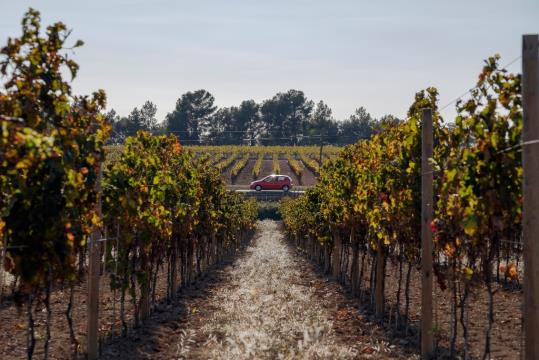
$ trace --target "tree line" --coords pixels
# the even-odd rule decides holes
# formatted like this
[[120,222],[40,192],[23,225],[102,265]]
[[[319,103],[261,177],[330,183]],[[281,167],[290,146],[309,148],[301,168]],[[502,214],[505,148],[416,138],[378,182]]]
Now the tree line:
[[370,115],[364,107],[357,108],[353,114],[346,119],[338,120],[334,118],[330,107],[322,101],[316,103],[306,98],[303,91],[292,89],[286,92],[281,92],[259,104],[253,100],[245,100],[238,106],[216,108],[214,95],[203,89],[184,93],[177,101],[174,109],[166,115],[164,120],[159,122],[156,116],[158,107],[150,101],[146,101],[140,108],[134,108],[128,116],[121,117],[113,108],[106,116],[113,126],[111,143],[122,143],[127,136],[133,135],[139,130],[146,130],[156,134],[176,134],[184,144],[193,145],[199,144],[226,145],[305,145],[318,144],[322,142],[337,145],[344,145],[356,142],[360,139],[366,139],[381,129],[383,124],[399,122],[397,118],[389,114],[377,119]]

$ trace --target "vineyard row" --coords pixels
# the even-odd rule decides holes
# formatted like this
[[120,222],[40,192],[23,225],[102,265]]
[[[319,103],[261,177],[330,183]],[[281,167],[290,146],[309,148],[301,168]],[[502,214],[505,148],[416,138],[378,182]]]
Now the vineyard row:
[[[434,355],[433,345],[448,337],[450,358],[462,352],[466,359],[470,356],[469,328],[470,294],[475,291],[485,291],[488,307],[484,327],[484,348],[473,350],[473,356],[489,357],[492,351],[492,330],[495,319],[494,283],[500,282],[518,285],[522,278],[521,258],[522,254],[523,202],[521,144],[523,121],[521,75],[512,74],[500,68],[497,55],[487,60],[475,89],[463,100],[457,102],[457,117],[451,127],[444,122],[438,111],[438,91],[433,87],[417,93],[404,122],[386,126],[382,132],[348,147],[322,168],[319,183],[297,199],[284,199],[280,210],[290,238],[328,272],[350,286],[353,294],[363,299],[367,293],[377,316],[382,319],[387,312],[386,275],[389,261],[399,263],[396,299],[393,329],[404,336],[408,335],[410,317],[409,308],[410,276],[412,267],[421,264],[424,276],[431,279],[423,282],[422,324],[421,331],[423,355]],[[440,291],[446,291],[451,302],[450,321],[454,326],[448,333],[432,332],[438,325],[432,323],[432,278],[433,272]],[[433,178],[434,197],[428,198],[428,177]],[[364,273],[369,267],[372,271],[369,283],[364,285]],[[423,152],[429,144],[434,146],[430,154]],[[429,128],[434,141],[426,141]],[[408,263],[408,273],[403,275],[404,263]],[[462,338],[463,348],[457,348],[458,340]],[[428,220],[428,211],[433,211],[432,221]],[[457,324],[464,330],[460,335]]]
[[[97,356],[99,309],[100,304],[99,279],[101,268],[115,269],[108,273],[110,290],[121,294],[120,315],[123,331],[127,330],[126,302],[132,303],[134,313],[132,317],[136,327],[148,317],[151,308],[159,299],[155,298],[157,273],[165,268],[169,298],[175,296],[180,288],[191,284],[212,265],[236,251],[251,229],[257,214],[257,203],[225,189],[220,173],[199,160],[182,146],[176,136],[155,136],[142,132],[125,140],[125,145],[106,152],[105,145],[111,129],[104,116],[106,97],[102,90],[88,96],[74,96],[64,74],[76,75],[79,66],[65,55],[64,43],[70,33],[62,23],[51,24],[43,38],[40,34],[40,20],[38,11],[29,10],[23,23],[23,36],[8,43],[2,50],[1,76],[5,82],[0,93],[0,264],[13,279],[11,298],[27,312],[27,358],[32,358],[39,343],[45,358],[49,356],[53,318],[50,298],[61,288],[72,290],[87,278],[88,331],[83,342],[74,328],[73,315],[82,311],[83,303],[74,303],[73,296],[68,299],[64,313],[74,355],[86,349],[91,360]],[[36,334],[36,317],[43,307],[46,314],[43,334]],[[222,157],[216,167],[224,167],[233,162],[232,156]],[[105,237],[116,232],[114,240]],[[87,349],[79,348],[82,343],[87,344]]]

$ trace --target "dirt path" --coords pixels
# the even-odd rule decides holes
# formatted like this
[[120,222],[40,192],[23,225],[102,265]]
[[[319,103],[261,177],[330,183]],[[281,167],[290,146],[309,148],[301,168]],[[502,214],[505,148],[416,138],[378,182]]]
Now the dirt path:
[[305,186],[313,186],[317,184],[318,180],[316,175],[308,168],[305,165],[300,159],[299,161],[303,167],[302,180],[302,184]]
[[[279,235],[276,222],[260,222],[261,231],[254,245],[229,273],[230,282],[216,293],[209,301],[214,310],[199,330],[208,339],[207,345],[192,352],[196,357],[223,358],[273,358],[298,356],[309,358],[319,357],[326,358],[333,356],[340,358],[351,357],[351,349],[336,345],[329,314],[317,302],[311,289],[298,282],[301,277],[302,270]],[[188,350],[185,355],[190,355]]]
[[150,324],[122,341],[107,347],[104,358],[157,359],[333,359],[366,358],[411,358],[409,353],[406,357],[397,345],[391,345],[380,328],[359,312],[352,300],[348,299],[339,286],[317,275],[309,263],[297,254],[285,241],[278,222],[267,220],[258,223],[258,229],[252,243],[241,257],[213,275],[203,286],[183,294],[183,300],[164,309],[156,315]]

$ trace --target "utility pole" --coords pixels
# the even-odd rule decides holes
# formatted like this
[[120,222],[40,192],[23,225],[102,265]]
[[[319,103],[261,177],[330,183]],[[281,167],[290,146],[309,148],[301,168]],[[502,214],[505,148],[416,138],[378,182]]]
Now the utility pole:
[[320,143],[319,160],[319,164],[320,168],[322,167],[322,163],[323,147],[324,144],[322,132],[320,132]]
[[524,355],[525,360],[539,359],[539,342],[536,338],[539,334],[539,206],[539,145],[538,141],[539,137],[539,35],[524,35],[522,45],[522,71],[523,129],[522,135],[523,149],[522,153],[523,173],[523,210],[524,276],[524,306],[522,316],[525,342]]

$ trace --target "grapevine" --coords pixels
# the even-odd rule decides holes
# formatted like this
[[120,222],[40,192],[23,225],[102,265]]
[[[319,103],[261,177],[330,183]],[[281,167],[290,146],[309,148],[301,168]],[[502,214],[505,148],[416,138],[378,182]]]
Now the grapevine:
[[299,162],[293,157],[293,154],[289,153],[287,153],[286,156],[289,165],[300,181],[301,181],[301,177],[303,172],[303,168]]
[[[120,270],[120,277],[111,279],[111,286],[121,290],[123,300],[128,289],[135,309],[135,325],[144,319],[148,310],[144,308],[155,294],[155,275],[165,259],[169,260],[171,272],[168,278],[169,295],[175,294],[179,286],[188,285],[197,279],[205,268],[223,258],[242,238],[241,233],[249,229],[256,214],[255,202],[243,200],[240,195],[227,193],[216,171],[208,169],[203,162],[199,164],[193,162],[190,154],[184,151],[175,136],[157,137],[145,132],[139,132],[138,136],[127,139],[122,154],[118,160],[105,170],[104,212],[107,226],[120,228],[119,248],[113,243],[109,244],[109,251],[118,252],[116,267]],[[124,333],[127,327],[124,321]]]
[[257,159],[255,163],[252,171],[253,177],[255,179],[259,177],[262,169],[263,163],[265,158],[265,154],[261,152],[260,154],[259,152]]
[[[55,283],[67,281],[71,286],[78,276],[77,255],[79,264],[84,261],[81,255],[91,229],[100,222],[94,211],[96,199],[95,187],[99,165],[103,158],[103,146],[110,129],[102,114],[106,101],[104,91],[97,91],[91,96],[73,96],[70,85],[62,76],[68,72],[73,79],[77,75],[78,65],[63,53],[70,33],[64,24],[59,22],[48,26],[45,37],[41,35],[40,13],[31,8],[23,18],[23,37],[8,40],[8,44],[1,51],[0,72],[4,82],[0,95],[0,115],[23,119],[16,125],[2,120],[0,185],[3,195],[0,228],[7,250],[4,268],[18,278],[18,300],[26,302],[29,322],[28,357],[32,357],[36,341],[32,317],[33,307],[40,298],[44,302],[47,312],[44,352],[47,358],[50,335],[50,293]],[[81,46],[83,41],[77,41],[73,47]],[[65,315],[70,318],[71,314],[68,310]]]
[[[387,125],[372,138],[347,147],[339,156],[326,162],[320,171],[320,182],[301,197],[284,201],[281,206],[284,224],[299,246],[321,261],[325,269],[344,281],[348,266],[343,262],[351,250],[351,283],[353,292],[361,298],[364,293],[361,282],[366,254],[372,254],[371,270],[374,266],[384,269],[387,259],[392,257],[400,262],[397,309],[401,303],[402,260],[409,262],[405,283],[404,326],[408,329],[409,282],[412,265],[418,263],[420,250],[421,120],[422,109],[432,108],[435,146],[432,160],[437,173],[434,186],[438,195],[433,224],[435,256],[434,270],[441,290],[449,288],[451,293],[453,325],[460,320],[463,331],[465,357],[468,351],[465,306],[471,287],[480,280],[486,288],[489,298],[488,326],[486,330],[484,358],[490,353],[490,337],[493,321],[493,275],[503,259],[511,259],[514,249],[509,244],[518,243],[522,219],[521,162],[516,150],[520,138],[522,123],[520,76],[509,74],[498,66],[499,56],[488,59],[468,100],[458,102],[455,126],[446,127],[437,111],[437,89],[429,88],[417,93],[405,121]],[[506,277],[519,280],[518,267],[506,260],[502,270]],[[384,281],[372,282],[372,273],[369,293],[383,294]],[[456,356],[456,329],[449,344],[452,357]],[[376,313],[382,316],[383,308],[377,309]],[[462,313],[457,317],[457,307]]]
[[214,165],[216,168],[222,171],[226,169],[231,166],[238,157],[239,153],[231,153],[226,157],[221,160]]
[[[88,96],[73,96],[70,85],[63,77],[65,73],[76,76],[79,65],[63,54],[70,32],[63,23],[56,23],[48,27],[45,36],[41,34],[39,12],[30,9],[23,20],[23,37],[12,39],[1,51],[0,68],[3,84],[0,91],[0,244],[5,253],[4,269],[18,280],[13,287],[18,305],[26,305],[28,324],[27,350],[29,359],[33,356],[37,339],[34,328],[36,307],[43,305],[46,313],[43,341],[43,356],[48,357],[51,332],[51,292],[63,285],[68,285],[72,295],[75,282],[83,278],[86,266],[85,249],[91,232],[99,228],[119,230],[118,242],[106,242],[107,268],[118,268],[118,274],[111,275],[110,287],[121,290],[123,302],[130,295],[135,311],[135,326],[148,315],[151,304],[155,302],[155,278],[166,260],[170,263],[169,295],[173,296],[181,286],[192,283],[207,268],[235,250],[244,242],[257,214],[256,203],[237,194],[227,192],[216,171],[195,159],[184,150],[175,136],[159,137],[142,132],[127,140],[124,146],[104,147],[111,128],[103,116],[106,100],[103,90]],[[72,319],[73,295],[65,310],[75,357],[78,347],[78,342]],[[98,196],[96,192],[99,170],[103,168],[102,193],[104,219],[100,218],[95,208]],[[124,333],[128,326],[122,312]],[[226,159],[231,165],[235,156]],[[81,46],[83,42],[77,41],[74,47]]]
[[316,174],[318,174],[320,170],[320,167],[317,161],[313,159],[306,153],[302,151],[297,153],[300,159],[305,166],[307,168],[311,171]]
[[231,170],[231,176],[233,179],[236,178],[241,171],[247,164],[251,158],[251,154],[249,153],[245,153],[234,165]]

